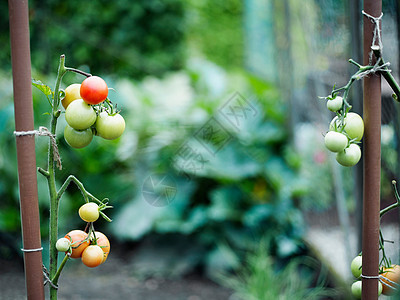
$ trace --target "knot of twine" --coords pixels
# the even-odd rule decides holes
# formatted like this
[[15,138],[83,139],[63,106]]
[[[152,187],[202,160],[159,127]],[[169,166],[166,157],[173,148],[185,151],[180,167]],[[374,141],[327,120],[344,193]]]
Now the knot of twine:
[[[373,36],[372,43],[371,47],[372,46],[376,45],[376,41],[382,52],[383,46],[383,44],[381,38],[380,22],[383,16],[383,12],[379,17],[374,17],[370,15],[363,10],[362,9],[362,14],[368,18],[374,25]],[[369,55],[370,65],[372,61],[372,50],[369,54]]]
[[381,57],[379,59],[375,65],[370,69],[357,74],[357,78],[358,80],[370,74],[373,74],[377,72],[391,72],[391,70],[387,68],[391,65],[389,64],[391,63],[387,62],[381,65],[379,65]]
[[22,136],[47,136],[50,138],[52,149],[53,147],[53,159],[56,163],[57,167],[61,170],[62,168],[61,159],[58,148],[55,136],[45,127],[41,126],[40,125],[39,130],[23,131],[14,131],[14,135],[17,137]]
[[49,273],[47,269],[44,265],[42,265],[43,269],[43,275],[45,279],[44,282],[44,284],[45,286],[48,282],[54,289],[58,289],[58,285],[55,285],[51,280],[49,276]]

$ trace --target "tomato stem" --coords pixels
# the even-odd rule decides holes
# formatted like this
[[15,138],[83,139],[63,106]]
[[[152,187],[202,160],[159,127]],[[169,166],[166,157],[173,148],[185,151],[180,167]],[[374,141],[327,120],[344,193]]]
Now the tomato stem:
[[108,96],[105,100],[105,101],[110,108],[109,116],[110,115],[114,115],[114,108],[111,102],[108,98]]
[[66,71],[74,72],[82,75],[87,77],[91,77],[93,75],[91,74],[78,69],[67,67],[66,66]]
[[53,278],[51,280],[54,285],[57,286],[59,277],[60,275],[62,270],[69,259],[70,257],[70,255],[66,254],[57,271]]
[[[394,92],[393,98],[397,101],[400,101],[400,87],[388,68],[388,67],[385,66],[384,70],[380,72],[385,79],[388,83]],[[385,64],[385,62],[381,55],[381,51],[379,47],[371,47],[374,54],[378,61],[379,65],[380,66],[386,65]]]
[[393,179],[392,184],[396,200],[396,203],[393,204],[385,208],[380,211],[380,218],[382,218],[384,214],[385,214],[391,210],[400,206],[400,197],[397,188],[395,179],[394,181]]

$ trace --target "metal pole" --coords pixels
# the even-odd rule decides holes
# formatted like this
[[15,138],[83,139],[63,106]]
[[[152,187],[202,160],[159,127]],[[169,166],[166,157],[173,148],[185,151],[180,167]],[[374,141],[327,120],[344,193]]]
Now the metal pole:
[[[362,300],[378,299],[378,285],[379,251],[379,222],[380,200],[380,182],[381,160],[381,81],[380,76],[372,75],[364,78],[363,104],[364,106],[364,113],[365,131],[363,152],[364,158],[364,186],[363,209],[363,230],[362,251],[363,255],[362,262],[362,272],[364,276],[362,280]],[[364,16],[363,29],[364,29],[363,48],[363,61],[364,65],[369,64],[369,55],[371,48],[373,37],[374,25],[369,18]],[[375,17],[379,17],[382,11],[382,0],[364,0],[364,11],[368,14]]]
[[[23,240],[25,275],[27,295],[27,299],[39,300],[44,299],[41,243],[39,217],[35,146],[35,137],[30,135],[16,137],[20,196],[21,218]],[[11,43],[11,54],[13,77],[14,103],[15,117],[15,127],[16,131],[29,131],[34,129],[31,78],[30,44],[29,35],[28,0],[9,0],[10,37]]]

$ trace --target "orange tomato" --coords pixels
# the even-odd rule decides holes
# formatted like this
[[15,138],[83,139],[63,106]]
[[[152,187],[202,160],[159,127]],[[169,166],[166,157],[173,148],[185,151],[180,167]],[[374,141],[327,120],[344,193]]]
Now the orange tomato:
[[100,246],[103,252],[103,259],[101,263],[104,263],[106,260],[110,251],[110,243],[108,239],[103,233],[96,231],[95,230],[95,234],[97,241],[97,245]]
[[80,90],[81,84],[70,84],[65,90],[65,97],[61,100],[62,106],[63,104],[64,109],[68,109],[67,108],[71,102],[77,99],[79,99],[81,98],[80,94]]
[[65,235],[65,238],[69,239],[71,243],[71,247],[72,251],[71,258],[80,258],[82,254],[83,251],[90,245],[90,241],[83,241],[87,238],[88,234],[85,232],[81,230],[73,230],[71,231]]
[[[391,267],[387,268],[383,267],[383,273],[381,274],[383,277],[382,279],[381,277],[383,288],[382,294],[386,295],[390,295],[394,294],[397,290],[397,286],[388,281],[389,280],[395,283],[400,284],[400,266],[398,265],[392,265]],[[388,280],[384,280],[387,279],[389,279]]]
[[89,267],[93,268],[98,266],[102,263],[104,256],[103,250],[97,245],[90,245],[83,251],[81,259],[83,263],[84,264]]

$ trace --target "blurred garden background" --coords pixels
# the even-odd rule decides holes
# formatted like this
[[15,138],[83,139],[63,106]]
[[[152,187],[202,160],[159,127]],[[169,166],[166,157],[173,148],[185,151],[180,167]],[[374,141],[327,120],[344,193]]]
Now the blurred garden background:
[[[120,139],[113,141],[96,139],[86,148],[79,150],[69,147],[63,137],[65,119],[61,116],[57,138],[64,169],[56,174],[60,185],[70,173],[79,178],[88,190],[101,200],[107,196],[114,207],[108,214],[114,222],[100,221],[96,228],[111,237],[111,252],[107,263],[92,271],[74,261],[69,262],[60,279],[59,299],[104,299],[117,296],[123,299],[350,299],[350,260],[361,251],[360,242],[362,162],[352,169],[339,166],[323,144],[323,136],[333,115],[318,96],[328,96],[334,85],[343,86],[355,68],[346,61],[351,58],[361,62],[362,1],[312,0],[213,0],[140,0],[44,1],[30,0],[30,19],[32,77],[53,87],[60,55],[66,54],[66,65],[103,77],[111,88],[109,98],[117,103],[126,121],[126,131]],[[0,299],[25,299],[21,240],[18,183],[14,129],[12,82],[7,1],[0,3],[0,146],[0,272]],[[391,100],[389,88],[383,85],[382,170],[382,202],[384,206],[395,201],[390,183],[399,176],[399,107]],[[384,0],[383,5],[383,52],[397,79],[399,73],[398,28],[400,11],[396,0]],[[84,229],[85,225],[76,212],[83,202],[79,190],[71,185],[61,201],[59,237],[73,229]],[[48,264],[48,231],[49,197],[46,179],[38,175],[41,227],[44,263]],[[49,125],[50,106],[43,94],[33,88],[35,128]],[[396,241],[388,250],[394,262],[398,262],[398,212],[393,212],[382,221],[387,238]],[[46,167],[48,139],[36,138],[37,166]],[[350,100],[355,111],[361,112],[361,83],[353,88]],[[83,81],[82,75],[66,74],[62,87]]]

